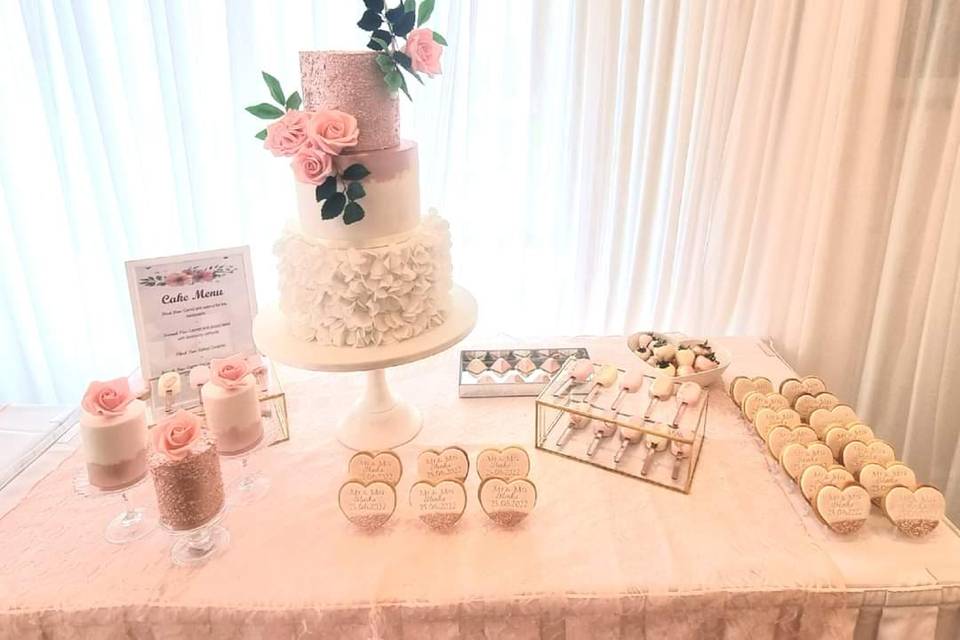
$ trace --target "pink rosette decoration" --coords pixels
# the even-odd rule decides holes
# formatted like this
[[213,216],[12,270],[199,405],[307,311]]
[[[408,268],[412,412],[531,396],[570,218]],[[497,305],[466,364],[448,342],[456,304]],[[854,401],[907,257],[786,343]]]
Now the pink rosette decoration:
[[442,45],[436,42],[432,30],[425,28],[412,30],[407,36],[404,52],[411,60],[411,65],[414,71],[427,74],[432,77],[441,73],[440,59],[443,49]]
[[304,183],[320,185],[334,172],[332,157],[320,149],[309,145],[305,145],[296,155],[291,163],[296,179]]
[[307,129],[307,133],[311,141],[322,150],[331,155],[339,155],[346,148],[354,146],[358,143],[359,130],[355,116],[336,110],[325,110],[311,114]]
[[275,156],[294,156],[308,140],[307,131],[307,126],[310,119],[308,115],[301,111],[289,110],[279,119],[267,127],[267,135],[264,141],[264,148],[268,149]]
[[188,454],[191,444],[200,437],[202,423],[199,417],[182,409],[172,416],[159,422],[152,432],[153,444],[155,451],[175,460],[183,459]]
[[135,398],[131,392],[128,380],[124,377],[104,382],[95,381],[90,384],[81,401],[82,408],[90,414],[111,416],[120,415]]
[[210,377],[209,382],[226,389],[233,389],[242,386],[244,378],[250,371],[246,358],[243,355],[237,354],[224,359],[215,359],[210,362]]

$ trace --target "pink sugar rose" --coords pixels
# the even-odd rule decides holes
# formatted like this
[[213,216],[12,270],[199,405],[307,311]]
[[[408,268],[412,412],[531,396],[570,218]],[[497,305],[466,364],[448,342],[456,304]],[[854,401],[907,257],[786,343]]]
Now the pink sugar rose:
[[165,278],[165,284],[168,286],[182,286],[192,284],[193,280],[193,276],[191,272],[187,271],[182,272],[176,272],[168,274]]
[[359,130],[355,116],[336,110],[325,110],[312,113],[307,128],[307,134],[312,142],[322,150],[331,155],[339,155],[345,148],[355,146],[358,141]]
[[434,40],[432,30],[424,28],[412,30],[407,36],[404,51],[411,59],[411,66],[415,71],[426,74],[432,77],[441,73],[440,58],[443,50],[442,46]]
[[264,142],[264,147],[270,151],[275,156],[291,156],[296,154],[307,140],[307,125],[310,117],[304,112],[295,110],[289,110],[279,119],[267,127],[267,135]]
[[318,185],[323,183],[334,171],[332,157],[311,143],[304,145],[294,157],[291,163],[296,179],[301,182]]
[[90,384],[85,393],[81,402],[82,408],[90,414],[111,416],[120,415],[135,398],[131,392],[128,380],[124,377],[104,382],[95,381]]
[[215,359],[210,362],[210,382],[226,389],[233,389],[243,386],[245,377],[250,371],[246,358],[243,355],[237,354],[224,359]]
[[199,417],[180,408],[173,416],[165,420],[161,420],[153,430],[152,435],[154,449],[172,459],[177,460],[183,459],[188,454],[190,445],[200,437],[202,423]]

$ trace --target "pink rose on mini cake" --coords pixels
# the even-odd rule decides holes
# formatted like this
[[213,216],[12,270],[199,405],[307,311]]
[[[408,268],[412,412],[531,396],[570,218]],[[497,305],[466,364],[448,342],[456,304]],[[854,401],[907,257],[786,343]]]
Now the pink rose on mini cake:
[[339,155],[345,148],[355,146],[358,141],[359,132],[355,116],[336,110],[325,110],[311,114],[307,129],[307,134],[312,142],[325,152],[334,155]]
[[404,53],[411,58],[411,65],[414,71],[427,74],[432,77],[441,73],[440,59],[443,49],[442,45],[436,42],[432,30],[425,28],[420,28],[410,32],[407,37]]
[[155,450],[171,459],[180,460],[188,454],[190,445],[200,437],[202,424],[199,417],[182,409],[172,416],[159,422],[152,432],[153,444]]
[[210,377],[209,382],[226,389],[232,389],[241,387],[244,383],[244,377],[251,372],[246,359],[243,355],[237,354],[224,359],[215,359],[210,362]]
[[168,286],[182,286],[192,284],[193,280],[193,274],[189,271],[185,271],[183,272],[176,272],[168,274],[165,278],[165,284]]
[[319,185],[334,173],[332,157],[311,143],[304,145],[294,157],[291,163],[296,179],[301,182]]
[[289,110],[279,119],[267,127],[267,135],[264,141],[264,147],[270,151],[275,156],[291,156],[296,154],[307,140],[307,126],[310,119],[305,112],[294,110]]
[[85,393],[81,402],[82,408],[90,414],[111,416],[120,415],[135,398],[131,392],[128,380],[124,378],[117,379],[103,382],[95,381],[91,383]]

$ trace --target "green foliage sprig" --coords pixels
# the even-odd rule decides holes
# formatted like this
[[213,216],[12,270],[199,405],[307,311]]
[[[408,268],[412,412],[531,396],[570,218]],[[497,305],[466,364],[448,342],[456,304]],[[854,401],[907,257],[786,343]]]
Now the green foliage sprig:
[[[271,97],[280,107],[266,102],[246,107],[247,111],[258,118],[266,120],[272,120],[280,118],[289,110],[296,110],[301,106],[302,102],[299,92],[295,91],[284,99],[284,93],[278,80],[273,76],[263,71],[262,76],[269,90]],[[265,128],[254,135],[257,139],[264,140],[268,134]]]
[[338,176],[330,176],[321,184],[316,187],[315,196],[318,203],[323,202],[321,209],[321,216],[323,220],[331,220],[343,214],[343,222],[349,225],[364,219],[365,211],[358,201],[366,195],[365,189],[359,181],[371,174],[363,164],[355,163],[349,166]]

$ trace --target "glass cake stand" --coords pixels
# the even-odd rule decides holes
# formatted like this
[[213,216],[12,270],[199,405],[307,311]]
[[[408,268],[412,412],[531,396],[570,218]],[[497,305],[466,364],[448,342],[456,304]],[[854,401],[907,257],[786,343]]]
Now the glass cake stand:
[[73,486],[76,494],[86,498],[101,498],[119,496],[123,505],[123,511],[110,520],[104,531],[104,537],[111,544],[125,544],[142,538],[152,533],[158,524],[158,520],[148,507],[134,506],[129,499],[128,493],[144,484],[150,475],[148,471],[141,479],[131,485],[113,490],[101,489],[89,483],[85,470],[81,469],[73,476]]
[[230,483],[226,488],[228,506],[233,507],[240,507],[255,503],[264,497],[269,491],[271,484],[270,478],[260,470],[253,468],[249,462],[249,458],[274,443],[280,437],[280,430],[272,416],[263,420],[263,435],[257,444],[243,452],[237,453],[228,453],[220,452],[220,457],[226,459],[240,460],[241,475]]
[[203,564],[226,550],[230,542],[230,531],[220,524],[226,510],[226,502],[223,507],[206,522],[192,529],[186,530],[178,530],[162,525],[164,529],[174,537],[175,541],[171,549],[171,561],[178,566],[194,566]]
[[472,331],[477,319],[477,303],[468,291],[458,286],[452,288],[450,311],[444,323],[416,337],[391,345],[361,348],[325,346],[301,340],[290,334],[285,317],[276,306],[263,309],[254,320],[253,335],[258,349],[272,360],[300,369],[331,372],[367,372],[367,382],[364,394],[340,421],[338,429],[338,440],[348,448],[356,450],[384,450],[394,448],[412,440],[422,428],[422,416],[415,406],[399,398],[389,387],[386,376],[387,368],[420,360],[445,350],[459,342]]

